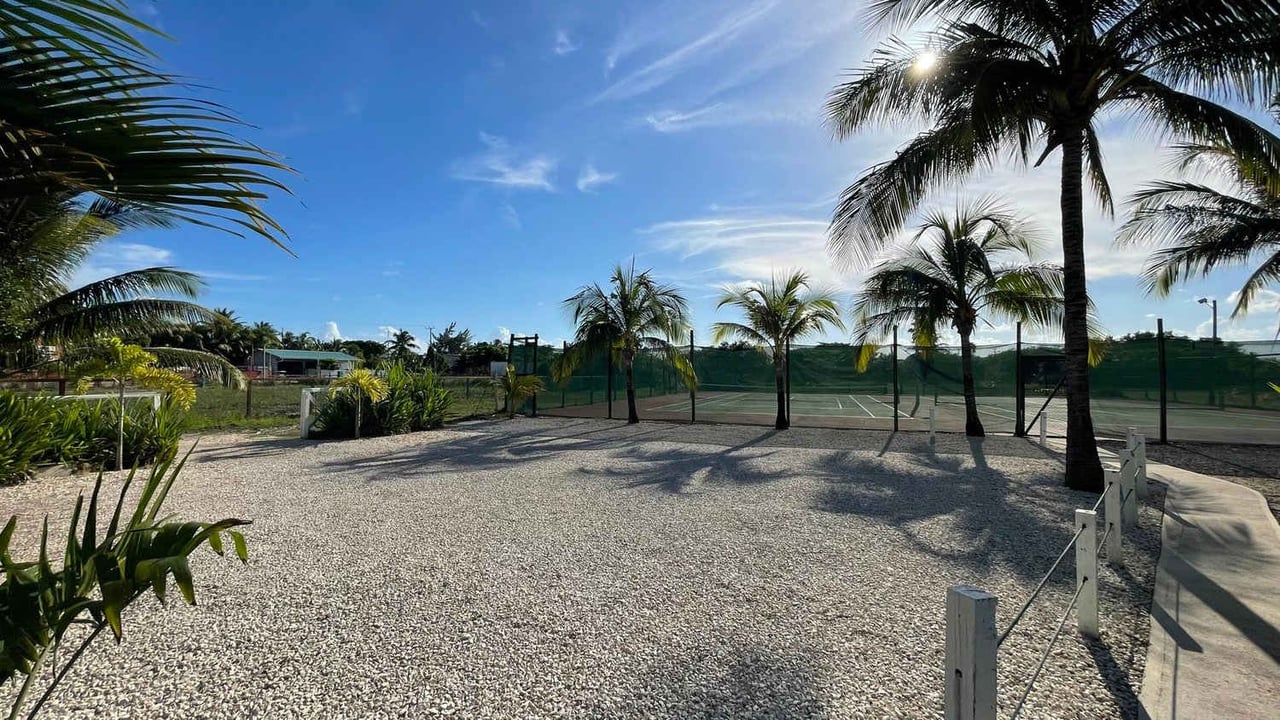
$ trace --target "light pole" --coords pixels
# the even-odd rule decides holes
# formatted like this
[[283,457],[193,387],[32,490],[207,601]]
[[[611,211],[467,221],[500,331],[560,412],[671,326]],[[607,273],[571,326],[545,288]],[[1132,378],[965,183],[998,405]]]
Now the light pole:
[[1198,304],[1211,305],[1212,315],[1212,339],[1217,342],[1218,338],[1218,322],[1217,303],[1216,299],[1204,297],[1198,299]]
[[1221,409],[1225,401],[1221,394],[1215,392],[1216,388],[1218,371],[1216,364],[1218,333],[1217,304],[1216,299],[1201,297],[1197,302],[1203,305],[1210,305],[1212,312],[1212,334],[1214,367],[1209,371],[1210,381],[1208,402],[1212,405],[1217,403]]

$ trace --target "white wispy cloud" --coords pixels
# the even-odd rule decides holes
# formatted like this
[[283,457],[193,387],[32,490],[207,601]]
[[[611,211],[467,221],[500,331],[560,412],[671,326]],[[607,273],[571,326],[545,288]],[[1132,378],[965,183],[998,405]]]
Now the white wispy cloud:
[[556,55],[563,56],[574,52],[580,49],[581,45],[573,40],[565,29],[558,29],[556,33],[553,47],[553,51]]
[[251,282],[265,281],[270,279],[269,275],[246,274],[220,271],[216,270],[202,270],[198,269],[190,271],[205,279],[212,280]]
[[345,115],[358,118],[362,116],[365,106],[364,96],[363,92],[354,89],[350,89],[342,92],[342,99],[343,111]]
[[486,149],[478,154],[454,163],[453,175],[456,179],[488,183],[516,189],[533,189],[551,192],[555,189],[552,179],[557,163],[551,156],[538,154],[522,156],[513,149],[505,138],[480,132],[479,136]]
[[74,288],[125,272],[150,267],[173,265],[175,255],[167,249],[145,244],[112,241],[101,245],[65,280],[68,286]]
[[322,338],[327,341],[338,340],[342,340],[343,338],[338,325],[336,321],[328,321],[325,325],[325,329],[322,334]]
[[648,238],[655,250],[674,255],[682,268],[697,268],[695,275],[706,286],[714,287],[728,283],[766,280],[779,271],[796,268],[807,272],[815,286],[846,290],[853,289],[856,277],[838,272],[828,258],[826,247],[827,222],[821,218],[793,215],[737,213],[716,215],[654,224],[638,231],[642,237]]
[[512,229],[519,230],[523,228],[521,219],[515,207],[509,203],[504,203],[501,209],[501,216],[505,224]]
[[[720,19],[715,25],[692,40],[671,51],[654,61],[622,77],[596,96],[596,101],[625,99],[646,93],[665,84],[693,64],[703,61],[723,49],[748,27],[758,21],[777,5],[778,0],[761,0]],[[605,60],[607,68],[612,68],[620,56],[612,53]]]
[[598,171],[592,163],[586,163],[581,169],[577,181],[577,187],[580,192],[590,192],[599,186],[613,182],[618,178],[618,173],[607,173]]
[[653,130],[663,133],[685,132],[704,128],[756,124],[818,124],[817,112],[814,108],[800,107],[789,109],[774,106],[754,108],[735,103],[718,102],[709,105],[684,111],[667,109],[653,112],[645,116],[644,121]]

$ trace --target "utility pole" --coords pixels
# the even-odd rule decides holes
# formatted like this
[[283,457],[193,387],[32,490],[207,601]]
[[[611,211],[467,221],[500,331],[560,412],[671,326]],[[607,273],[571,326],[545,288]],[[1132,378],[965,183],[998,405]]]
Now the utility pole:
[[1218,300],[1204,297],[1198,299],[1198,304],[1211,305],[1212,315],[1212,340],[1217,341],[1218,339],[1218,318],[1217,301]]

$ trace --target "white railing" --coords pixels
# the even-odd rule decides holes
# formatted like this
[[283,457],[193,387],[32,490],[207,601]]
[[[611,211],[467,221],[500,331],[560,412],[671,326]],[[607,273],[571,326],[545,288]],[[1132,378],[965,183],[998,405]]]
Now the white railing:
[[[1123,566],[1123,538],[1125,529],[1138,527],[1138,499],[1148,496],[1145,437],[1129,428],[1125,450],[1120,451],[1118,463],[1105,467],[1105,489],[1092,509],[1075,509],[1073,520],[1073,536],[1005,630],[996,636],[996,596],[971,586],[955,586],[948,590],[946,606],[946,626],[944,716],[947,720],[995,720],[997,711],[996,692],[997,652],[1074,546],[1076,566],[1076,589],[1009,718],[1016,720],[1044,667],[1073,610],[1077,613],[1077,630],[1084,636],[1096,639],[1100,637],[1098,605],[1098,552],[1105,547],[1107,562],[1116,567]],[[1104,532],[1098,537],[1098,510],[1103,509]]]
[[315,418],[311,413],[314,403],[315,396],[330,391],[328,387],[304,387],[301,392],[300,415],[299,427],[300,429],[300,439],[308,439]]

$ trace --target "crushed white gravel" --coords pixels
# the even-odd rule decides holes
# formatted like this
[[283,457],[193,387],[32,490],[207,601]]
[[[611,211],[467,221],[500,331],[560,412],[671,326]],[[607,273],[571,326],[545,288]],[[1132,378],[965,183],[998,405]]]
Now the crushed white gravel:
[[[187,518],[251,517],[249,566],[201,551],[194,564],[199,607],[142,601],[126,614],[124,644],[102,641],[88,653],[41,718],[387,718],[444,716],[490,718],[919,718],[941,716],[945,592],[953,584],[973,584],[1000,596],[997,629],[1003,629],[1070,537],[1072,509],[1092,506],[1095,497],[1061,487],[1061,466],[1022,440],[990,437],[975,454],[966,439],[943,435],[934,454],[920,438],[880,433],[647,424],[631,427],[599,420],[518,419],[408,436],[324,443],[218,435],[202,439],[167,507]],[[1158,545],[1161,493],[1154,493],[1122,571],[1103,572],[1102,643],[1086,643],[1069,624],[1024,710],[1023,718],[1134,718],[1146,649],[1147,612]],[[1009,713],[1075,588],[1070,558],[999,652],[1001,715]],[[40,514],[52,512],[58,528],[87,477],[54,477],[0,490],[0,515],[23,514],[18,554],[33,546]]]

